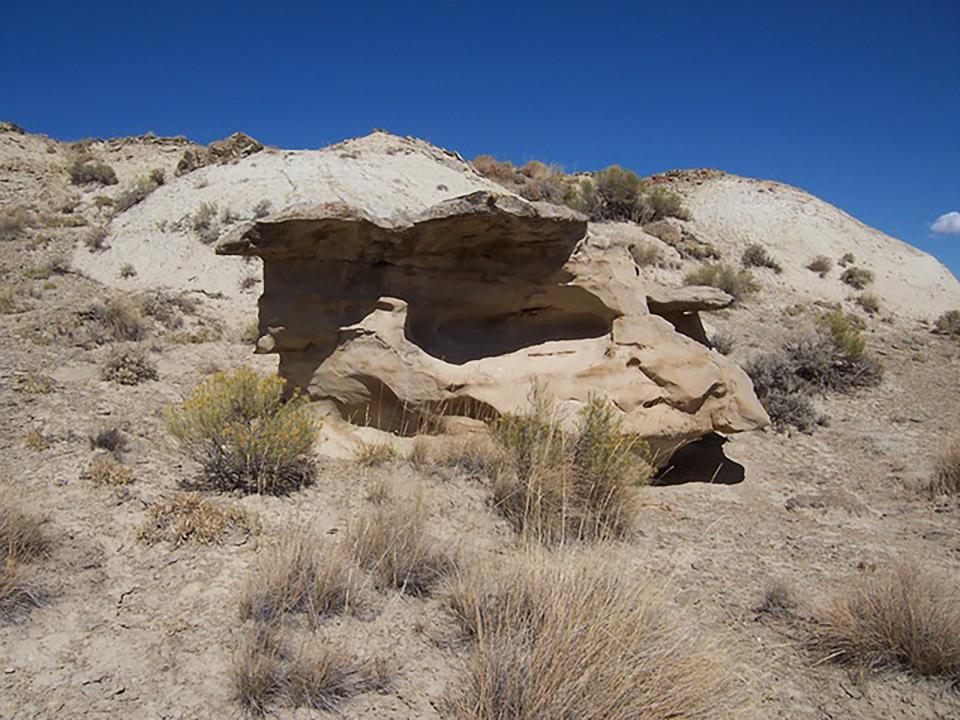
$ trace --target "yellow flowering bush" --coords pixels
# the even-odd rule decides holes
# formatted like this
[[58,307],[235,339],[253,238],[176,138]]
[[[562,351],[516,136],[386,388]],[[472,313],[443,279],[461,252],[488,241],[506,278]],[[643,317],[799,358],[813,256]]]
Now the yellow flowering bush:
[[318,433],[318,426],[311,417],[304,398],[298,394],[286,400],[284,396],[285,381],[276,375],[261,376],[251,369],[244,367],[232,372],[218,372],[208,378],[180,405],[169,410],[167,416],[167,428],[192,458],[201,465],[205,482],[219,489],[272,494],[284,493],[310,483],[315,470],[311,452]]

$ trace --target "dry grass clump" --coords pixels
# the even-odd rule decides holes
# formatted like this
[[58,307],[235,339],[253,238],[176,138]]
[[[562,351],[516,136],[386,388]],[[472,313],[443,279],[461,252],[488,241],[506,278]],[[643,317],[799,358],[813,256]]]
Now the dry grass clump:
[[100,343],[112,341],[140,341],[148,334],[148,325],[136,303],[128,296],[115,296],[104,301],[95,303],[85,310],[78,313],[78,318],[91,328],[94,341]]
[[837,262],[837,264],[842,267],[847,267],[851,265],[856,262],[854,254],[850,252],[846,252]]
[[361,602],[363,579],[362,572],[343,546],[322,541],[302,528],[284,533],[277,543],[258,553],[254,567],[241,596],[240,615],[243,620],[251,619],[261,622],[274,622],[291,613],[303,613],[314,622],[326,615],[346,611],[358,607]]
[[742,263],[744,267],[759,267],[772,269],[778,274],[782,273],[782,267],[768,252],[764,246],[757,244],[751,244],[742,255]]
[[115,382],[119,384],[133,386],[147,380],[158,380],[158,372],[156,366],[143,349],[136,347],[127,347],[125,348],[116,348],[111,351],[101,371],[101,377],[105,380]]
[[836,662],[854,664],[870,669],[897,668],[923,676],[942,676],[954,682],[960,681],[960,605],[958,588],[952,579],[924,568],[921,563],[904,561],[861,577],[845,586],[833,597],[815,610],[812,647],[825,658]]
[[117,184],[118,180],[115,172],[108,164],[80,155],[68,166],[67,171],[72,183],[76,185],[84,185],[94,183],[101,185],[112,185]]
[[792,612],[796,606],[792,593],[787,585],[781,580],[773,580],[765,588],[761,602],[754,610],[760,615],[767,615],[775,617],[782,617]]
[[24,270],[23,274],[25,278],[36,280],[45,280],[55,275],[64,275],[69,273],[71,269],[69,260],[64,255],[55,255],[48,258],[41,264]]
[[638,242],[630,245],[629,250],[631,257],[638,266],[645,267],[660,264],[663,260],[663,254],[660,246],[652,242]]
[[126,438],[118,427],[112,426],[108,427],[101,427],[89,435],[88,438],[91,450],[105,450],[117,456],[125,451],[127,447],[127,442]]
[[284,396],[285,381],[275,375],[262,377],[250,368],[243,367],[231,372],[218,372],[205,379],[180,406],[168,410],[167,428],[192,458],[202,466],[204,482],[220,489],[275,494],[285,493],[312,482],[315,472],[312,449],[319,430],[311,415],[304,399],[298,394],[285,401]]
[[595,555],[548,557],[536,555],[512,561],[478,565],[449,584],[448,605],[474,642],[461,681],[451,699],[451,716],[481,720],[564,718],[600,720],[710,719],[736,717],[741,701],[740,688],[719,643],[697,633],[677,617],[647,583],[629,582],[618,571]]
[[253,217],[259,219],[265,217],[270,214],[272,207],[271,201],[267,199],[262,199],[255,204],[251,210]]
[[857,301],[861,308],[870,315],[876,314],[880,311],[881,305],[879,296],[874,293],[863,293],[858,297]]
[[148,519],[139,531],[139,539],[152,544],[163,540],[178,546],[188,542],[204,544],[220,544],[227,537],[233,534],[248,536],[259,530],[259,524],[256,518],[240,508],[207,500],[195,493],[179,493],[173,499],[154,503],[148,507]]
[[593,397],[581,408],[575,432],[564,432],[561,419],[542,388],[533,390],[531,414],[525,415],[503,415],[494,426],[494,437],[502,449],[507,467],[497,475],[494,485],[494,504],[518,532],[531,539],[546,543],[556,543],[571,539],[591,540],[624,537],[631,531],[634,518],[633,486],[647,483],[651,476],[647,445],[640,439],[624,434],[614,409],[598,395]]
[[133,184],[122,191],[114,198],[114,207],[116,212],[123,212],[141,202],[153,192],[162,184],[164,179],[162,171],[155,171],[151,175],[138,178]]
[[23,512],[14,507],[7,498],[0,507],[0,621],[9,621],[21,612],[39,604],[42,598],[40,590],[35,586],[26,567],[29,563],[46,555],[49,550],[49,542],[41,528],[41,522],[37,517]]
[[130,263],[125,263],[120,266],[119,271],[119,277],[123,279],[129,279],[137,276],[137,271],[135,267]]
[[845,283],[856,289],[860,290],[864,289],[867,285],[873,282],[874,278],[873,273],[866,269],[853,266],[846,268],[841,276],[841,280]]
[[456,559],[429,532],[427,526],[428,515],[420,498],[402,500],[398,499],[372,508],[349,524],[343,545],[362,567],[376,574],[381,585],[392,587],[413,595],[427,595],[437,582],[456,567]]
[[560,168],[535,160],[530,161],[519,167],[507,161],[502,162],[489,155],[480,155],[474,159],[473,166],[482,175],[497,182],[527,199],[534,201],[545,201],[557,204],[563,203],[567,192],[567,185]]
[[825,278],[833,267],[833,262],[829,257],[822,255],[818,255],[806,266],[809,271],[816,272],[821,278]]
[[35,372],[29,372],[19,377],[16,387],[17,391],[29,395],[50,394],[56,389],[56,381],[52,378],[44,374]]
[[735,268],[729,265],[720,263],[706,264],[688,273],[684,279],[686,285],[712,286],[720,289],[732,296],[736,301],[740,301],[759,290],[759,286],[750,271],[742,268]]
[[9,241],[18,239],[24,235],[27,229],[35,223],[36,219],[33,213],[26,208],[21,206],[16,206],[0,210],[0,241]]
[[143,314],[156,320],[168,329],[176,329],[183,326],[183,315],[194,315],[197,310],[197,302],[184,294],[175,294],[162,290],[153,290],[145,293],[139,298],[139,307]]
[[47,449],[51,446],[50,438],[37,428],[31,428],[26,434],[24,440],[24,445],[26,448],[36,452],[41,452]]
[[231,672],[236,698],[245,710],[256,715],[264,715],[272,704],[331,711],[344,699],[367,692],[385,690],[389,685],[391,672],[384,661],[357,657],[338,644],[318,639],[302,643],[296,648],[276,628],[257,624],[245,634],[235,655]]
[[366,467],[378,467],[391,463],[399,458],[399,454],[393,445],[388,442],[360,442],[354,452],[354,459],[357,464]]
[[727,333],[721,331],[714,334],[709,340],[711,347],[722,355],[727,356],[731,354],[735,348],[736,342],[733,336]]
[[935,322],[935,331],[940,334],[949,335],[960,337],[960,310],[950,310],[941,314]]
[[9,286],[0,289],[0,314],[12,314],[24,312],[30,308],[22,300],[20,288]]
[[218,207],[213,203],[203,202],[189,219],[191,228],[195,231],[202,242],[209,244],[217,240],[219,236],[219,230],[217,226]]
[[106,227],[102,226],[96,226],[89,229],[84,237],[83,241],[86,247],[93,252],[100,252],[107,249],[106,239],[108,234]]
[[938,457],[935,464],[933,477],[927,486],[927,490],[933,495],[960,495],[960,434],[952,442]]
[[93,459],[90,465],[83,474],[84,478],[89,480],[98,486],[117,486],[128,485],[134,481],[134,474],[132,468],[121,463],[109,455],[99,455]]

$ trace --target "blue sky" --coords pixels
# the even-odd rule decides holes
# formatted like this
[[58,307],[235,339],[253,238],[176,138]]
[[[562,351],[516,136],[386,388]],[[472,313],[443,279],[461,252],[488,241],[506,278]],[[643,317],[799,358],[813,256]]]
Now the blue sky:
[[139,133],[184,134],[204,143],[240,129],[267,143],[287,147],[317,147],[378,128],[422,137],[470,156],[486,152],[518,162],[537,158],[580,171],[618,163],[646,174],[672,168],[709,167],[792,183],[824,198],[866,222],[937,255],[960,275],[960,217],[949,216],[936,227],[957,233],[934,234],[929,227],[941,215],[960,211],[960,2],[784,2],[530,3],[306,3],[201,2],[127,3],[7,3],[0,25],[0,117],[58,138],[104,137]]

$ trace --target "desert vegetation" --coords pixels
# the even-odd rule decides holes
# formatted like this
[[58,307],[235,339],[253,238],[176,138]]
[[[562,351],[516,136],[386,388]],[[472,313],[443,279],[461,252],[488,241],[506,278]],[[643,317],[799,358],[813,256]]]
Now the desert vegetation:
[[312,448],[318,430],[303,399],[297,393],[288,399],[284,398],[284,381],[275,376],[261,377],[247,367],[231,373],[218,372],[206,379],[180,406],[170,409],[167,415],[167,428],[186,451],[202,468],[202,482],[221,489],[273,494],[288,492],[311,482],[314,475]]
[[816,272],[821,278],[825,278],[833,268],[833,261],[828,257],[824,255],[818,255],[806,266],[809,271]]
[[936,459],[932,477],[926,489],[933,495],[960,495],[960,435],[950,440]]
[[935,322],[935,332],[945,335],[960,337],[960,310],[951,310],[945,312],[939,316]]
[[867,669],[902,669],[921,676],[939,676],[955,683],[960,677],[960,604],[957,600],[958,589],[952,579],[927,568],[920,562],[901,561],[858,577],[817,608],[811,645],[822,657],[838,663],[855,664]]
[[861,290],[874,281],[873,273],[867,269],[854,266],[848,266],[841,275],[841,280],[848,285],[858,290]]
[[218,544],[233,535],[247,536],[259,531],[259,523],[256,517],[233,505],[204,498],[197,493],[185,492],[152,504],[147,509],[147,519],[139,531],[139,538],[147,543],[168,542],[176,547],[185,543]]
[[759,290],[759,285],[750,271],[742,268],[738,269],[727,264],[717,263],[703,265],[687,273],[683,281],[688,285],[701,285],[719,288],[733,297],[736,301],[741,301]]
[[85,155],[80,155],[66,168],[72,184],[79,185],[95,184],[104,185],[115,185],[118,181],[115,171],[108,165]]
[[532,554],[505,563],[476,565],[452,581],[447,594],[449,607],[472,643],[465,669],[451,697],[454,716],[492,720],[509,717],[524,720],[552,717],[629,719],[734,717],[741,702],[738,684],[728,667],[719,641],[698,634],[674,614],[649,583],[624,583],[616,570],[598,556],[561,555],[554,557]]
[[158,380],[158,372],[156,366],[144,349],[134,346],[125,347],[112,349],[102,369],[101,376],[104,380],[115,382],[122,385],[136,385],[147,380]]
[[496,476],[494,487],[494,505],[522,536],[547,544],[554,544],[573,539],[591,540],[624,537],[631,531],[634,518],[633,488],[649,481],[651,474],[646,443],[623,433],[613,408],[599,396],[593,397],[580,411],[574,432],[566,431],[564,420],[543,387],[534,390],[531,412],[525,415],[504,415],[495,425],[493,434],[506,459],[505,465]]
[[744,267],[755,267],[772,269],[777,274],[782,273],[783,268],[769,253],[763,245],[757,244],[751,244],[744,252],[742,256],[742,263]]
[[40,519],[34,515],[21,510],[8,499],[0,507],[0,622],[10,621],[42,600],[43,592],[30,571],[29,565],[48,554],[50,542],[42,528]]
[[862,333],[865,325],[857,318],[839,311],[830,311],[818,320],[816,334],[787,342],[779,350],[753,358],[744,368],[753,381],[755,391],[767,410],[775,427],[782,430],[791,426],[803,431],[808,431],[825,422],[825,417],[816,412],[812,398],[833,391],[844,391],[877,385],[882,380],[882,365],[866,351],[866,339]]
[[612,220],[627,221],[644,224],[668,217],[689,219],[689,215],[679,196],[667,189],[643,180],[633,171],[616,166],[611,166],[570,186],[565,197],[565,203],[596,221]]

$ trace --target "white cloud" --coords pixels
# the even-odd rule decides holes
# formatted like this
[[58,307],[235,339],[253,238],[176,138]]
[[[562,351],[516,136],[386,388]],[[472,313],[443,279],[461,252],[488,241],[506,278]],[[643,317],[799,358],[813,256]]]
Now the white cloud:
[[960,236],[960,212],[954,211],[940,215],[930,226],[931,231],[936,234],[949,235],[956,235]]

